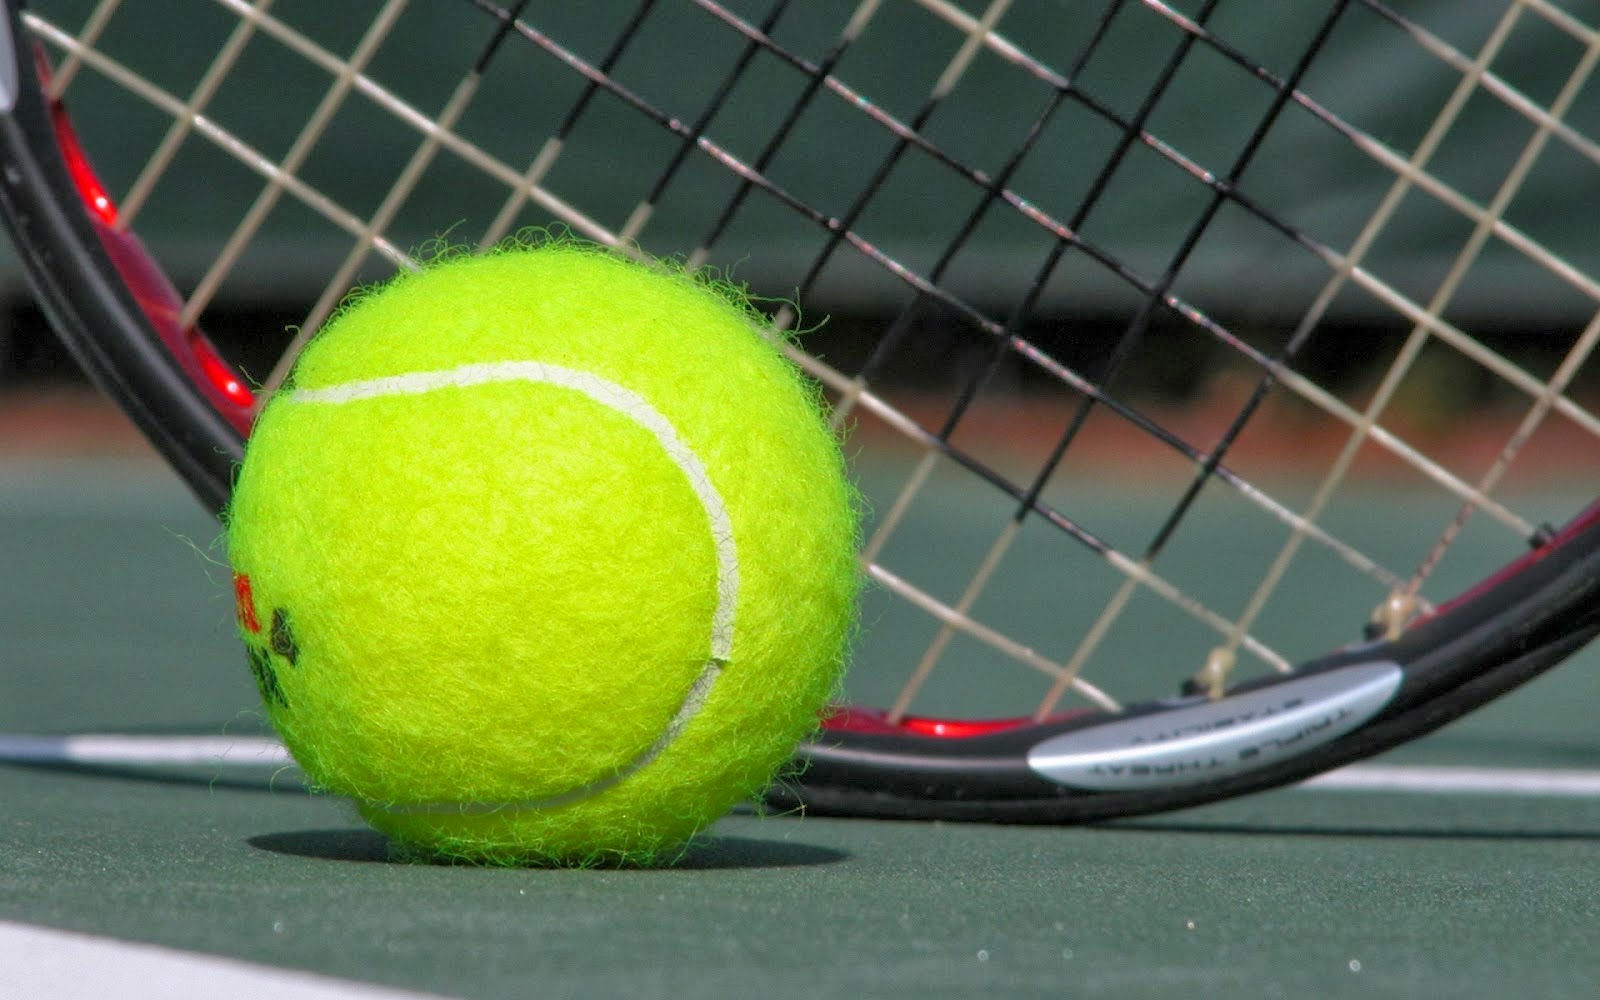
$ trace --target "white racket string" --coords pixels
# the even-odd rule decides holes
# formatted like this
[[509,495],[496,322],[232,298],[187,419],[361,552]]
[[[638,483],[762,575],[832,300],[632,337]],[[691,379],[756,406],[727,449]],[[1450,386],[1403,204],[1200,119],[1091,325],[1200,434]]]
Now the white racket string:
[[[1375,596],[1405,594],[1408,617],[1432,611],[1427,582],[1470,522],[1481,519],[1521,543],[1543,525],[1503,492],[1509,469],[1552,420],[1600,441],[1600,417],[1569,390],[1600,341],[1600,282],[1518,221],[1512,208],[1552,149],[1600,166],[1600,142],[1574,116],[1600,57],[1600,32],[1545,0],[1511,4],[1475,49],[1465,50],[1376,2],[1333,4],[1328,19],[1364,17],[1404,43],[1422,72],[1451,83],[1414,143],[1403,149],[1357,115],[1322,103],[1312,85],[1232,45],[1208,18],[1157,0],[1125,4],[1173,28],[1176,45],[1238,65],[1272,108],[1263,132],[1283,121],[1361,157],[1384,181],[1384,192],[1346,241],[1330,241],[1298,223],[1294,208],[1270,204],[1241,150],[1236,173],[1089,92],[1065,61],[1006,31],[1017,4],[916,0],[947,53],[909,110],[876,101],[844,57],[898,12],[896,5],[864,0],[842,13],[824,56],[809,56],[781,42],[775,12],[759,25],[717,0],[690,0],[708,50],[737,55],[722,84],[699,108],[657,104],[615,68],[648,4],[606,55],[578,54],[522,14],[482,0],[459,0],[489,48],[426,103],[373,68],[413,5],[394,0],[379,4],[347,53],[300,27],[271,0],[215,0],[234,21],[191,86],[166,87],[103,43],[132,6],[104,0],[74,29],[26,11],[25,23],[58,57],[51,95],[69,98],[87,70],[161,112],[167,125],[120,203],[119,228],[135,229],[175,163],[198,141],[245,167],[260,183],[185,296],[182,325],[201,323],[285,202],[305,209],[340,236],[339,252],[263,389],[277,389],[301,347],[375,265],[414,269],[427,251],[395,235],[401,217],[440,160],[459,161],[494,188],[496,210],[465,242],[491,247],[532,215],[629,253],[653,244],[663,192],[689,156],[716,166],[736,186],[723,213],[683,256],[690,266],[716,261],[724,229],[752,191],[809,225],[824,245],[796,290],[801,300],[838,254],[898,283],[905,315],[935,307],[1090,414],[1104,414],[1179,461],[1193,485],[1168,520],[1174,529],[1210,483],[1277,533],[1274,553],[1243,588],[1223,599],[1162,563],[1167,527],[1146,546],[1099,532],[1054,499],[1079,425],[1071,423],[1053,457],[1023,469],[963,438],[964,418],[985,383],[975,377],[933,416],[866,367],[858,370],[807,350],[804,336],[784,343],[787,353],[830,392],[840,428],[858,421],[895,438],[910,467],[876,517],[861,558],[870,578],[933,623],[888,710],[891,720],[904,716],[962,638],[1045,680],[1034,716],[1050,715],[1069,692],[1089,705],[1115,711],[1124,700],[1096,668],[1131,607],[1148,595],[1216,641],[1206,662],[1223,674],[1240,652],[1259,670],[1288,672],[1305,651],[1281,648],[1262,622],[1295,571],[1329,557]],[[1106,124],[1224,208],[1263,226],[1280,250],[1319,270],[1316,289],[1272,347],[1199,305],[1182,281],[1183,254],[1170,266],[1128,260],[1076,224],[1073,206],[1051,203],[1006,169],[977,165],[939,141],[940,111],[977,81],[985,60],[996,59],[1035,85],[1043,122],[1067,104]],[[1150,406],[1022,332],[1028,308],[1066,252],[1102,269],[1149,310],[1172,315],[1261,387],[1227,430],[1180,435]],[[1048,242],[1049,252],[1017,316],[1003,319],[951,290],[941,264],[900,259],[858,223],[901,156],[921,155],[982,200],[971,218],[1002,212]],[[1463,325],[1454,309],[1490,248],[1510,252],[1596,309],[1549,374],[1539,375]],[[1435,352],[1449,352],[1518,396],[1519,415],[1493,454],[1467,465],[1410,434],[1396,402]],[[1030,547],[1024,528],[1043,521],[1110,570],[1110,581],[1080,632],[1014,635],[995,618],[1010,565]],[[568,121],[515,158],[472,138],[466,123],[482,92],[491,58],[545,58],[585,88]],[[1370,551],[1329,514],[1350,491],[1355,468],[1374,451],[1448,498],[1451,512],[1420,558]],[[569,129],[599,92],[668,142],[653,183],[621,212],[600,209],[562,173],[575,173]],[[868,177],[821,197],[786,186],[780,167],[791,121],[824,100],[880,130],[890,150]],[[1287,493],[1236,463],[1232,444],[1268,393],[1339,429],[1340,443],[1305,496]],[[272,156],[227,123],[215,106],[231,75],[263,45],[317,80],[319,97],[294,125],[282,153]],[[897,541],[952,477],[992,487],[994,532],[953,579],[925,580],[898,564]],[[349,107],[373,108],[404,129],[410,147],[368,209],[356,211],[314,180],[307,164]],[[1362,397],[1326,383],[1294,354],[1350,295],[1359,295],[1407,331]],[[1439,160],[1475,101],[1506,110],[1529,128],[1499,183],[1488,194],[1469,192]],[[1383,273],[1374,255],[1420,198],[1468,233],[1426,295]],[[756,57],[804,82],[792,105],[764,109],[774,126],[766,149],[720,131],[722,105]],[[1499,72],[1499,58],[1531,23],[1559,32],[1580,50],[1553,93],[1536,98]],[[805,328],[794,305],[774,309],[777,330]]]

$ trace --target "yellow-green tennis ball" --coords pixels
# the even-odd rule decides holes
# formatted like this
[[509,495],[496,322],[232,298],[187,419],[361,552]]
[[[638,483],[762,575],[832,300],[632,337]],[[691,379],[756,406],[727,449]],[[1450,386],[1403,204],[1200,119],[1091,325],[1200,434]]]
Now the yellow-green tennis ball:
[[754,327],[756,315],[738,296],[662,266],[637,264],[581,244],[557,243],[441,262],[356,298],[306,348],[289,387],[266,406],[249,442],[226,521],[241,629],[271,720],[316,786],[354,799],[366,820],[401,843],[434,855],[499,863],[663,861],[740,799],[760,793],[810,731],[839,683],[857,590],[854,497],[815,391]]

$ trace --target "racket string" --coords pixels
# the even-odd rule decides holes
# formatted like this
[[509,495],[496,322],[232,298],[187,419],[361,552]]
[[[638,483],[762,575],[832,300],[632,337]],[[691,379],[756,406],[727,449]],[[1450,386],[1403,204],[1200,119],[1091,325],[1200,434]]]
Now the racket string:
[[[1041,717],[1070,688],[1103,707],[1110,696],[1079,678],[1135,593],[1151,592],[1223,638],[1205,673],[1213,690],[1234,647],[1247,650],[1275,670],[1289,662],[1251,631],[1306,540],[1390,593],[1410,596],[1406,619],[1431,607],[1419,592],[1472,515],[1478,512],[1527,537],[1536,525],[1493,495],[1519,452],[1553,413],[1600,437],[1600,419],[1566,393],[1593,348],[1599,320],[1589,324],[1553,376],[1541,380],[1444,317],[1490,239],[1517,250],[1539,268],[1600,303],[1596,281],[1504,216],[1549,139],[1598,164],[1600,147],[1565,120],[1572,101],[1592,69],[1597,34],[1544,2],[1515,7],[1471,58],[1379,3],[1333,3],[1327,30],[1349,9],[1367,10],[1398,26],[1415,47],[1461,74],[1461,103],[1435,117],[1433,134],[1404,156],[1321,105],[1300,88],[1300,74],[1327,38],[1298,51],[1298,66],[1278,75],[1206,26],[1212,3],[1190,16],[1154,0],[1106,5],[1099,32],[1123,9],[1151,11],[1182,32],[1173,68],[1197,45],[1239,64],[1271,93],[1273,105],[1250,143],[1263,142],[1289,107],[1305,111],[1392,178],[1391,196],[1346,250],[1322,243],[1246,189],[1251,148],[1241,148],[1234,169],[1208,167],[1150,132],[1146,118],[1171,80],[1144,93],[1145,106],[1124,118],[1078,83],[1098,35],[1067,70],[1058,71],[999,32],[1007,3],[985,4],[976,16],[940,0],[920,4],[962,38],[919,107],[902,121],[839,78],[840,59],[883,13],[878,3],[859,4],[824,56],[814,62],[772,38],[789,4],[775,4],[757,24],[710,0],[694,3],[741,45],[733,69],[693,115],[674,114],[624,86],[613,71],[655,3],[642,4],[600,60],[591,65],[521,20],[521,4],[510,10],[471,0],[498,22],[488,51],[503,59],[501,40],[525,42],[578,74],[585,89],[527,167],[513,167],[459,133],[458,120],[471,95],[461,90],[435,115],[416,110],[368,74],[362,48],[339,58],[270,14],[270,1],[221,0],[240,17],[233,37],[270,36],[332,75],[331,108],[358,93],[416,131],[420,142],[375,211],[360,218],[305,181],[299,168],[333,111],[313,114],[284,158],[269,160],[204,115],[217,82],[206,77],[182,100],[149,85],[133,88],[174,117],[159,169],[192,134],[228,151],[265,179],[266,188],[189,300],[194,315],[205,309],[282,194],[308,205],[351,239],[350,250],[303,326],[308,333],[320,324],[371,252],[404,267],[412,261],[386,234],[438,151],[458,156],[507,189],[504,205],[480,242],[498,241],[530,205],[605,243],[646,237],[654,212],[692,151],[699,151],[738,180],[734,196],[718,206],[690,263],[708,260],[754,193],[789,207],[825,239],[799,286],[804,300],[841,249],[901,280],[905,296],[872,355],[853,371],[798,352],[795,357],[839,395],[839,420],[856,410],[912,441],[929,471],[908,480],[868,547],[867,561],[882,584],[932,615],[940,626],[894,710],[903,711],[957,634],[968,635],[1049,676]],[[1325,266],[1330,275],[1312,305],[1276,349],[1257,347],[1176,289],[1183,267],[1223,207],[1237,207]],[[1178,498],[1144,545],[1116,546],[1052,503],[1047,488],[1092,411],[1102,408],[1193,467]],[[1120,574],[1118,587],[1064,661],[1051,660],[979,620],[984,597],[1011,552],[1023,517],[1051,524]],[[1531,398],[1529,410],[1482,475],[1463,475],[1381,422],[1422,351],[1443,343]],[[1257,374],[1253,388],[1216,436],[1186,438],[1114,392],[1118,369],[1138,350],[1156,313],[1173,316]],[[1369,443],[1457,497],[1456,513],[1412,575],[1403,578],[1322,523],[1324,511]],[[933,468],[952,464],[995,487],[1016,506],[988,551],[946,603],[878,561],[927,488]],[[1225,614],[1155,572],[1154,563],[1213,480],[1286,529],[1287,541],[1238,614]],[[1116,251],[1084,236],[1085,219],[1128,148],[1146,148],[1202,186],[1211,205],[1163,268],[1148,277]],[[611,95],[676,141],[632,212],[614,228],[548,181],[586,109],[599,94]],[[993,174],[973,166],[928,138],[929,121],[987,52],[1047,86],[1043,111]],[[1029,337],[1027,324],[1063,256],[1074,251],[1123,282],[1142,302],[1102,369],[1090,376]],[[1261,406],[1278,394],[1292,395],[1348,429],[1343,449],[1308,505],[1282,501],[1225,460]],[[833,211],[783,187],[773,168],[797,121],[826,93],[883,130],[893,141],[866,184]],[[901,159],[913,151],[932,157],[980,198],[927,268],[910,267],[860,228]],[[1043,375],[1054,390],[1077,400],[1076,413],[1028,476],[1010,476],[973,444],[958,443],[962,423],[1000,372],[1015,362]],[[1327,311],[1352,287],[1412,324],[1411,338],[1391,362],[1375,394],[1359,407],[1293,366],[1298,350],[1324,327]],[[1485,92],[1533,123],[1539,132],[1490,204],[1479,205],[1445,180],[1428,162],[1467,99]],[[1367,255],[1410,193],[1421,191],[1476,228],[1450,276],[1421,303],[1369,269]],[[1002,207],[1046,235],[1047,256],[1003,320],[953,291],[944,280],[986,214]],[[1030,194],[1016,177],[1060,105],[1083,107],[1121,130],[1123,145],[1071,211]],[[939,420],[926,427],[878,376],[914,338],[926,312],[946,317],[986,345],[988,362],[953,391]],[[1536,14],[1589,46],[1564,95],[1543,107],[1494,74],[1490,64],[1523,15]],[[743,160],[707,129],[757,54],[767,54],[803,75],[802,94],[774,116],[778,125],[755,156]],[[92,53],[118,4],[106,2],[65,49],[60,87],[84,64],[105,73],[109,58]],[[127,199],[138,212],[156,185],[141,175]],[[793,326],[794,310],[779,310],[779,327]]]
[[[338,79],[347,82],[344,90],[332,90],[329,97],[325,99],[324,109],[335,106],[347,95],[349,80],[361,79],[359,59],[340,64],[342,68]],[[264,199],[275,199],[278,193],[291,184],[294,173],[280,165],[270,172],[271,181]],[[314,140],[314,135],[319,134],[328,117],[327,111],[315,117],[301,133],[301,139],[296,142],[299,149],[307,148]],[[266,211],[257,209],[247,219],[247,224],[238,228],[231,244],[236,247],[247,241],[248,233],[252,232]],[[382,32],[369,32],[367,39],[372,40],[380,38],[388,30],[385,24]],[[297,157],[291,149],[288,166],[292,168]],[[362,238],[369,237],[373,230],[369,227],[363,227]],[[274,23],[281,38],[284,31],[283,26]],[[223,273],[223,267],[213,268],[212,275]],[[1059,515],[1052,519],[1061,524],[1065,519]],[[254,14],[259,17],[262,12],[258,7]],[[307,41],[301,40],[301,45],[310,45]],[[369,52],[374,45],[367,45]],[[347,224],[346,229],[353,228]],[[258,207],[263,203],[258,201]]]

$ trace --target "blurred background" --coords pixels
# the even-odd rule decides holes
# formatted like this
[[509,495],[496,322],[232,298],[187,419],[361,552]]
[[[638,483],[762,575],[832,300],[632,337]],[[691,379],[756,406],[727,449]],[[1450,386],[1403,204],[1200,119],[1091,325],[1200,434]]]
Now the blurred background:
[[[980,193],[967,172],[998,173],[1052,93],[1038,63],[1072,75],[1084,99],[1058,110],[1008,183],[1135,273],[1159,277],[1211,195],[1176,159],[1138,145],[1089,211],[1074,213],[1161,67],[1149,54],[1177,45],[1173,23],[1130,4],[1103,28],[1100,5],[1050,1],[1014,5],[999,27],[1027,50],[986,49],[942,101],[927,99],[964,38],[931,4],[886,3],[833,68],[834,76],[934,142],[950,160],[914,147],[876,180],[896,137],[842,97],[810,100],[766,171],[787,193],[824,215],[853,220],[853,230],[890,256],[925,274],[970,214]],[[520,174],[552,135],[564,135],[564,151],[541,185],[549,197],[498,223],[507,186],[448,149],[435,156],[387,229],[405,251],[573,217],[577,231],[620,233],[653,190],[654,214],[630,235],[655,254],[685,254],[703,244],[739,181],[707,156],[691,155],[661,184],[680,139],[611,93],[584,98],[585,79],[547,51],[528,46],[526,58],[497,60],[455,130],[497,165]],[[857,253],[834,253],[816,274],[808,271],[829,235],[815,220],[772,197],[753,197],[718,234],[709,259],[764,296],[803,297],[810,349],[845,370],[871,350],[883,315],[905,305],[905,289]],[[346,256],[351,236],[292,196],[274,203],[261,232],[214,294],[206,333],[249,374],[261,378]],[[685,117],[705,109],[742,52],[734,33],[681,59],[708,16],[686,4],[651,9],[618,51],[633,5],[535,4],[528,19],[578,57],[609,72],[651,107]],[[1278,343],[1328,274],[1324,260],[1230,204],[1173,280],[1172,290],[1256,344]],[[1315,108],[1290,108],[1236,186],[1252,203],[1342,253],[1393,182],[1391,173],[1354,149],[1330,143]],[[1406,79],[1386,69],[1417,42],[1371,9],[1347,13],[1302,89],[1405,156],[1419,145],[1464,68],[1401,62]],[[199,282],[263,177],[206,142],[190,139],[169,178],[132,209],[135,228],[185,291]],[[694,125],[744,162],[757,162],[809,79],[800,66],[830,60],[846,6],[784,12],[753,1],[728,5],[769,32],[792,62],[762,50],[730,95]],[[1567,340],[1593,305],[1500,240],[1490,240],[1450,299],[1444,316],[1537,370],[1541,345]],[[1147,128],[1196,169],[1224,176],[1273,94],[1252,71],[1203,45],[1193,50],[1149,116]],[[282,162],[330,81],[326,68],[258,36],[204,113],[267,158]],[[419,142],[418,133],[365,94],[348,99],[305,156],[300,176],[360,219],[372,216]],[[369,80],[431,117],[488,40],[491,24],[461,18],[455,2],[409,5],[367,67]],[[1087,367],[1121,331],[1139,296],[1102,263],[1076,253],[1058,268],[1021,327],[1055,357]],[[1593,272],[1600,263],[1600,191],[1582,181],[1585,160],[1552,142],[1504,214],[1520,232]],[[113,18],[104,45],[173,95],[189,95],[235,20],[220,4],[190,3],[163,22]],[[1461,213],[1426,191],[1412,191],[1363,264],[1415,302],[1428,302],[1471,232]],[[1015,212],[989,212],[940,280],[957,295],[1000,315],[1030,287],[1050,248],[1050,235]],[[1486,205],[1534,128],[1526,117],[1482,94],[1468,103],[1431,160],[1432,174],[1472,200]],[[111,111],[111,86],[90,70],[74,76],[67,99],[112,198],[123,201],[171,120],[155,109]],[[43,329],[8,248],[0,249],[0,387],[9,392],[75,384],[75,371]],[[1403,328],[1392,309],[1351,285],[1298,362],[1310,371],[1351,378],[1380,361]],[[1249,5],[1223,4],[1207,26],[1243,58],[1285,77],[1325,12],[1320,5],[1287,5],[1265,18]],[[1578,42],[1538,17],[1524,17],[1494,58],[1491,71],[1536,103],[1548,103],[1582,52]],[[1161,315],[1126,381],[1182,397],[1200,391],[1208,344]],[[333,53],[357,48],[374,5],[281,0],[272,13]],[[1493,4],[1405,3],[1403,11],[1460,53],[1478,52],[1500,14]],[[963,348],[961,327],[927,313],[912,344],[883,374],[906,382],[952,377],[929,359]],[[184,60],[139,58],[156,31],[182,33]],[[44,5],[67,28],[86,23],[96,5],[84,0]],[[1464,362],[1455,381],[1465,399],[1495,383]],[[1576,123],[1600,117],[1600,94],[1591,86],[1569,116]],[[375,255],[361,262],[351,282],[381,277],[389,266]],[[871,188],[870,205],[855,218],[857,198]]]
[[[489,66],[440,145],[433,130],[497,29],[463,0],[383,5],[395,20],[375,48],[364,41],[377,5],[277,0],[216,92],[195,99],[237,22],[229,3],[185,0],[153,20],[81,0],[37,4],[69,35],[106,28],[95,44],[142,78],[168,106],[123,100],[99,68],[76,65],[63,39],[46,39],[76,125],[109,195],[182,292],[204,302],[203,331],[252,383],[265,380],[296,328],[317,326],[349,287],[387,277],[397,256],[493,242],[529,227],[551,227],[715,265],[768,302],[797,301],[800,344],[843,382],[867,372],[878,396],[933,434],[957,411],[948,442],[1015,484],[1048,479],[1042,495],[1124,552],[1139,554],[1158,532],[1194,462],[1099,407],[1058,469],[1049,454],[1083,396],[1039,357],[1096,381],[1153,288],[1170,296],[1115,375],[1114,394],[1204,452],[1242,408],[1269,358],[1281,352],[1344,254],[1357,254],[1365,280],[1345,282],[1291,365],[1353,412],[1364,408],[1415,325],[1401,306],[1429,309],[1473,338],[1479,357],[1432,337],[1382,416],[1386,427],[1467,483],[1478,482],[1531,397],[1481,362],[1485,352],[1545,381],[1595,314],[1595,298],[1525,246],[1600,273],[1591,139],[1549,141],[1528,165],[1517,161],[1587,51],[1550,7],[1509,19],[1493,6],[1421,0],[1403,5],[1425,38],[1374,4],[1349,4],[1311,65],[1297,63],[1335,5],[1216,4],[1199,45],[1169,7],[1133,3],[1015,3],[967,64],[961,55],[984,5],[888,0],[844,48],[839,35],[853,5],[738,1],[717,17],[693,3],[528,6],[529,33]],[[161,474],[131,428],[89,390],[43,324],[7,247],[0,255],[0,463],[64,456],[134,457]],[[1008,636],[1064,656],[1123,580],[1096,556],[1036,519],[972,612]],[[940,600],[955,602],[1016,501],[947,462],[882,555]],[[1460,503],[1426,475],[1368,441],[1355,468],[1385,491],[1341,494],[1324,525],[1404,578]],[[1224,489],[1208,490],[1161,570],[1234,616],[1284,541],[1284,524]],[[1291,392],[1278,393],[1229,452],[1229,464],[1298,511],[1350,433],[1349,422]],[[1257,630],[1298,660],[1355,639],[1385,589],[1319,549],[1296,563]],[[852,675],[853,697],[883,705],[939,627],[928,614],[874,590],[859,664],[893,663],[881,684],[869,668]],[[1565,486],[1600,458],[1596,437],[1566,419],[1548,420],[1517,460],[1541,494],[1526,502],[1528,524],[1565,519],[1578,502]],[[1208,649],[1215,630],[1152,599],[1152,626],[1136,615],[1105,643],[1108,660],[1169,668],[1173,644]],[[862,485],[877,513],[889,508],[921,448],[864,408],[849,415],[852,450],[888,441],[902,449],[863,463]],[[1527,536],[1477,518],[1430,585],[1442,598],[1523,550]],[[954,670],[927,688],[928,704],[967,715],[1015,709],[1016,691]],[[144,172],[189,100],[202,112],[155,183]],[[361,76],[319,131],[307,132],[346,58],[362,60]],[[1426,159],[1369,245],[1366,230],[1410,158]],[[207,567],[221,556],[203,510],[181,533]],[[957,635],[949,660],[1014,671],[982,643]],[[1562,128],[1600,120],[1600,87],[1579,90]],[[875,254],[934,280],[943,295],[921,298]],[[1477,247],[1477,212],[1496,204],[1502,229]],[[1587,363],[1567,394],[1592,400],[1600,375]],[[749,191],[727,160],[754,166],[771,184]],[[1277,115],[1278,81],[1302,73],[1298,95]],[[230,252],[242,216],[260,213],[260,229]],[[1450,104],[1462,81],[1490,73],[1459,109]],[[37,465],[11,465],[15,483],[41,482]],[[1528,175],[1500,206],[1501,185],[1525,165]],[[1001,324],[1030,349],[996,346]],[[507,195],[539,170],[533,194]],[[1076,245],[1057,259],[1064,228]],[[1040,677],[1021,671],[1029,699]]]

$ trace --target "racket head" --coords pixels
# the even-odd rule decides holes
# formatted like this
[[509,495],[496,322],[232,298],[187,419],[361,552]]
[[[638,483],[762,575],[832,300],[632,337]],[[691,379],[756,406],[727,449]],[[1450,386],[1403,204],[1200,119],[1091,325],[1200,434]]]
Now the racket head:
[[[1016,820],[1084,820],[1198,803],[1275,786],[1419,737],[1549,667],[1588,640],[1594,508],[1548,530],[1505,498],[1529,439],[1556,425],[1591,450],[1597,420],[1575,387],[1596,330],[1594,256],[1553,220],[1552,198],[1596,175],[1595,139],[1575,126],[1586,60],[1547,85],[1501,75],[1521,17],[1581,37],[1570,15],[1506,9],[1497,25],[1412,23],[1379,4],[1333,4],[1281,18],[1270,32],[1224,5],[1107,4],[1095,18],[1045,31],[1037,16],[930,2],[915,10],[864,4],[843,21],[711,4],[652,5],[543,22],[464,2],[446,15],[385,6],[369,19],[239,5],[207,29],[216,55],[184,76],[120,32],[129,13],[51,22],[10,5],[3,213],[52,325],[80,361],[213,510],[223,505],[259,395],[281,378],[283,363],[251,383],[200,331],[237,274],[244,288],[285,259],[309,335],[351,286],[425,257],[430,239],[490,243],[528,222],[624,247],[736,262],[783,327],[803,329],[793,356],[825,386],[869,470],[897,472],[877,493],[864,564],[875,585],[869,617],[898,621],[920,648],[894,680],[862,679],[882,708],[841,707],[802,754],[805,767],[773,800],[834,813]],[[152,122],[142,149],[255,177],[198,256],[160,229],[201,187],[147,165],[121,169],[105,195],[48,66],[76,77],[72,87],[120,89]],[[1441,581],[1428,543],[1391,550],[1346,538],[1334,505],[1366,502],[1344,479],[1363,460],[1439,490],[1441,537],[1490,521],[1503,551]],[[1516,430],[1487,463],[1429,454],[1400,399],[1458,376],[1489,378],[1521,408]],[[1215,571],[1167,572],[1212,518],[1251,516],[1265,555],[1214,553]],[[1316,489],[1275,483],[1251,447],[1295,447],[1294,421],[1335,444],[1308,458]],[[988,671],[1019,672],[1032,696],[978,719],[941,709],[940,684],[983,703]],[[1356,86],[1354,68],[1390,50],[1419,102],[1438,109],[1415,120],[1395,119],[1383,80]],[[1469,144],[1483,102],[1525,125],[1526,141],[1484,170]],[[1333,626],[1290,611],[1272,618],[1283,575],[1323,574]],[[1513,302],[1521,324],[1551,326],[1550,361],[1522,365],[1494,330]],[[949,572],[935,577],[922,551],[936,515],[984,525],[979,543],[934,553]],[[915,30],[936,39],[891,73],[871,55]],[[282,122],[228,94],[282,79]],[[366,153],[343,115],[358,105],[393,138]],[[537,128],[498,130],[509,108],[534,93]],[[296,96],[289,77],[251,63],[271,52],[314,83]],[[1409,252],[1416,239],[1452,231],[1454,258]],[[1134,530],[1105,515],[1159,494]],[[1349,608],[1394,607],[1368,638]],[[101,123],[89,146],[113,151],[118,130]],[[1055,581],[1018,596],[1032,564]],[[1322,190],[1347,175],[1360,190],[1342,199]],[[320,240],[283,242],[304,223]]]

